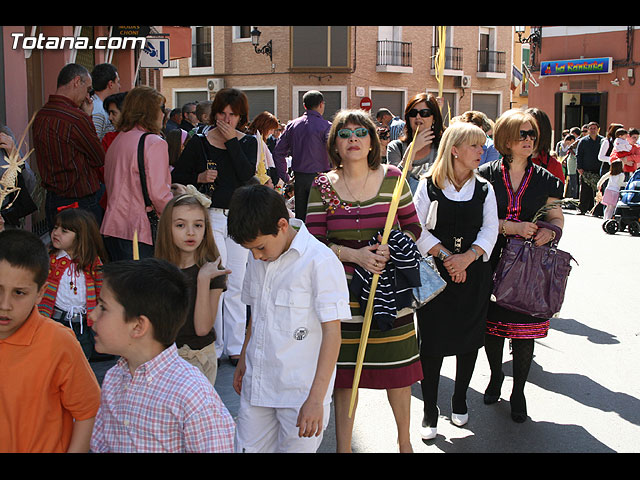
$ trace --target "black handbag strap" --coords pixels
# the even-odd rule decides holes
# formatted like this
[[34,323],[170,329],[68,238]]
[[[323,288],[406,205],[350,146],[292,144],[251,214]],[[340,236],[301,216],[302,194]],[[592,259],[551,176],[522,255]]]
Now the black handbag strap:
[[152,206],[152,203],[148,194],[146,178],[144,162],[144,147],[145,137],[152,132],[144,132],[141,137],[139,141],[137,155],[137,159],[139,170],[140,179],[144,201],[147,207]]

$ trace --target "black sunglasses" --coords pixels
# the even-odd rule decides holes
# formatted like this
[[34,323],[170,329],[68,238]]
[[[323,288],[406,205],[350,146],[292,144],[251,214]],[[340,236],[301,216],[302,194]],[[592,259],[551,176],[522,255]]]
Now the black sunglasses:
[[534,142],[536,140],[537,136],[536,131],[532,129],[530,130],[520,130],[519,135],[519,139],[520,141],[524,141],[527,137],[527,136],[531,138]]
[[419,110],[415,109],[412,109],[408,112],[408,116],[412,118],[417,116],[418,115],[423,118],[427,118],[433,115],[430,109],[424,109]]

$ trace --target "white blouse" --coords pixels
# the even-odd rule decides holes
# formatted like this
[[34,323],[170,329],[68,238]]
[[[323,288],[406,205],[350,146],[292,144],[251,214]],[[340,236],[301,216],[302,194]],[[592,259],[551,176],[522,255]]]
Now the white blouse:
[[[483,260],[488,261],[498,236],[499,224],[497,210],[497,204],[494,190],[491,184],[474,174],[463,186],[458,192],[450,181],[446,180],[445,186],[442,191],[447,199],[458,202],[467,201],[472,199],[475,189],[476,179],[488,184],[488,190],[483,207],[483,224],[476,238],[472,243],[484,249]],[[435,228],[437,216],[437,202],[432,203],[427,190],[427,180],[423,177],[419,183],[414,198],[414,202],[418,217],[422,226],[422,234],[416,243],[423,256],[429,256],[428,251],[441,241],[427,230]]]
[[[61,310],[67,312],[71,315],[78,313],[86,313],[86,283],[84,273],[75,266],[72,262],[62,275],[57,289],[55,306]],[[57,255],[57,259],[66,257],[71,261],[69,255],[64,251],[60,251]],[[72,284],[76,289],[76,293],[74,293],[73,287],[69,286]]]

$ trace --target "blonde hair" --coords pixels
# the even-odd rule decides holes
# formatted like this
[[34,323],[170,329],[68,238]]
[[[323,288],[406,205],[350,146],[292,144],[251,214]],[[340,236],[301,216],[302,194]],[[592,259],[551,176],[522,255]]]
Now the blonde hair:
[[454,177],[454,164],[455,160],[452,152],[452,148],[464,145],[472,145],[477,144],[484,145],[486,141],[486,135],[482,129],[474,124],[461,121],[458,121],[453,123],[445,129],[440,142],[436,159],[429,170],[426,176],[431,178],[435,186],[440,189],[444,188],[446,179],[453,183]]
[[503,113],[496,121],[493,134],[495,149],[506,158],[511,156],[511,149],[508,145],[519,141],[520,137],[520,131],[521,127],[524,123],[529,122],[536,133],[536,139],[534,143],[533,151],[537,151],[539,140],[539,130],[536,119],[532,114],[520,109],[512,109]]
[[[195,251],[195,263],[200,267],[206,263],[217,259],[220,255],[214,239],[210,219],[207,210],[196,196],[192,194],[183,194],[172,199],[165,207],[160,218],[155,249],[155,257],[166,260],[175,265],[179,265],[180,257],[180,251],[173,241],[172,229],[173,219],[173,211],[176,207],[187,206],[201,209],[203,214],[205,226],[205,234],[200,244]],[[223,268],[221,264],[219,268]]]

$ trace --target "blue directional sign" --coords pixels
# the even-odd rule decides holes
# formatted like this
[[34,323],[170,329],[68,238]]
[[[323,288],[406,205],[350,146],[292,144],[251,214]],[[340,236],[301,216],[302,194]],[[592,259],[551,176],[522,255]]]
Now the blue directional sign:
[[168,68],[170,63],[169,48],[169,38],[159,38],[147,37],[144,49],[141,53],[140,63],[140,67],[145,68]]

